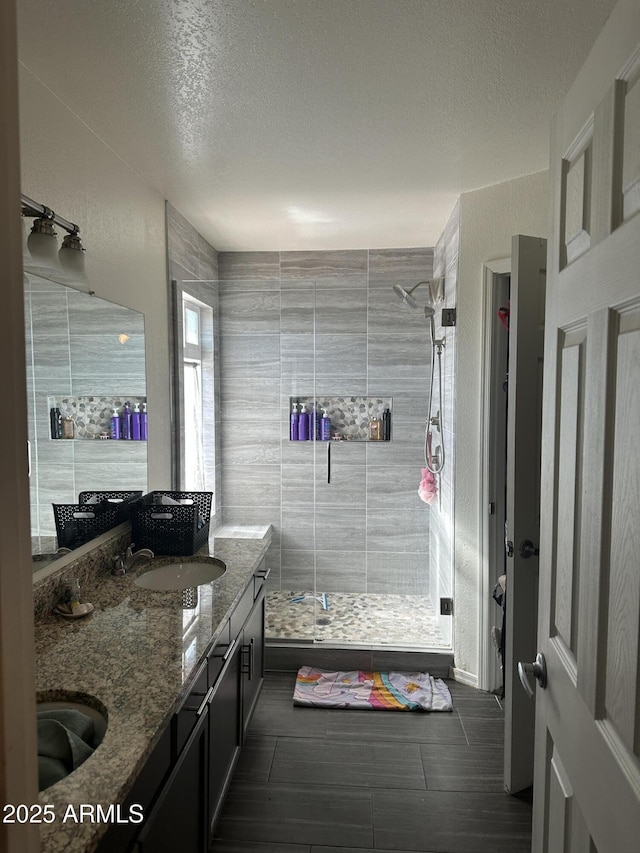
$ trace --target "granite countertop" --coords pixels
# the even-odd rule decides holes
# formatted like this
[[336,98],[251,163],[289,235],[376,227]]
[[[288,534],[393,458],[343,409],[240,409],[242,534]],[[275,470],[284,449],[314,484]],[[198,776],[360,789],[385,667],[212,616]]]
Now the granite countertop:
[[224,560],[228,569],[220,579],[198,587],[198,603],[195,608],[183,609],[181,592],[159,592],[140,588],[132,581],[151,566],[147,561],[136,564],[126,576],[114,576],[104,571],[83,581],[81,601],[93,603],[95,611],[83,619],[68,620],[47,611],[35,621],[36,683],[39,700],[90,697],[89,703],[107,710],[108,725],[103,742],[86,762],[66,778],[40,793],[40,804],[53,804],[56,821],[41,825],[41,850],[55,852],[88,853],[96,848],[108,825],[103,823],[63,821],[68,805],[101,804],[105,810],[111,804],[122,803],[182,698],[199,661],[216,640],[268,548],[272,530],[268,527],[259,530],[217,529],[204,552]]

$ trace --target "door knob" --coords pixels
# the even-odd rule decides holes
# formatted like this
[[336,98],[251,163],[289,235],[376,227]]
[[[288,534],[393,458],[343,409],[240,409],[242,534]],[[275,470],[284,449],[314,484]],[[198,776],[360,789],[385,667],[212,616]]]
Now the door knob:
[[528,663],[518,662],[518,673],[522,686],[530,699],[534,699],[534,691],[528,677],[531,673],[537,681],[541,688],[545,689],[547,682],[547,670],[545,656],[541,653],[537,653],[536,660],[532,663]]
[[527,559],[533,556],[539,556],[539,549],[535,547],[532,541],[528,539],[523,541],[520,545],[519,551],[520,555],[523,559]]

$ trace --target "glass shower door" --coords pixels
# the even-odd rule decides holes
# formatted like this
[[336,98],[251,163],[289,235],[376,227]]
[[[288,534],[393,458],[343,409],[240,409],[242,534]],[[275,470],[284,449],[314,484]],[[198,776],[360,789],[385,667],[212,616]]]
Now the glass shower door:
[[316,574],[315,460],[314,447],[315,428],[311,422],[309,409],[315,397],[315,281],[282,280],[281,284],[280,341],[282,444],[281,574],[279,591],[270,594],[268,605],[271,636],[277,642],[313,643],[315,636]]
[[367,392],[367,281],[364,276],[346,281],[339,276],[316,280],[314,314],[315,344],[314,355],[315,403],[321,414],[326,411],[331,421],[331,439],[327,441],[317,437],[314,446],[315,564],[314,639],[318,642],[342,644],[364,642],[356,625],[366,589],[366,446],[361,428],[368,418],[362,402]]

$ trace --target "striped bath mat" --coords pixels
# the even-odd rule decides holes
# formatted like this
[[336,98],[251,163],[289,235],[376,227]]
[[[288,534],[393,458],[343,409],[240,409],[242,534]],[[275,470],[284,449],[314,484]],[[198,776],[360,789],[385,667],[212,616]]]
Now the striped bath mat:
[[426,711],[452,711],[452,702],[450,692],[443,680],[435,678],[424,672],[378,672],[356,671],[325,672],[309,667],[301,667],[297,674],[293,700],[294,705],[317,707],[383,710]]

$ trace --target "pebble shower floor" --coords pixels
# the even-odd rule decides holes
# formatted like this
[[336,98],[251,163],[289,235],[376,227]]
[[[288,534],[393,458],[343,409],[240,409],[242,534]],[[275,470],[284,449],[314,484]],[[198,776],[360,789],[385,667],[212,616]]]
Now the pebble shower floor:
[[319,641],[401,646],[415,646],[420,648],[443,649],[448,647],[438,626],[435,610],[428,596],[382,594],[326,593],[328,606],[326,610],[322,606],[323,593],[287,592],[268,592],[266,600],[266,636],[268,640],[303,641]]

